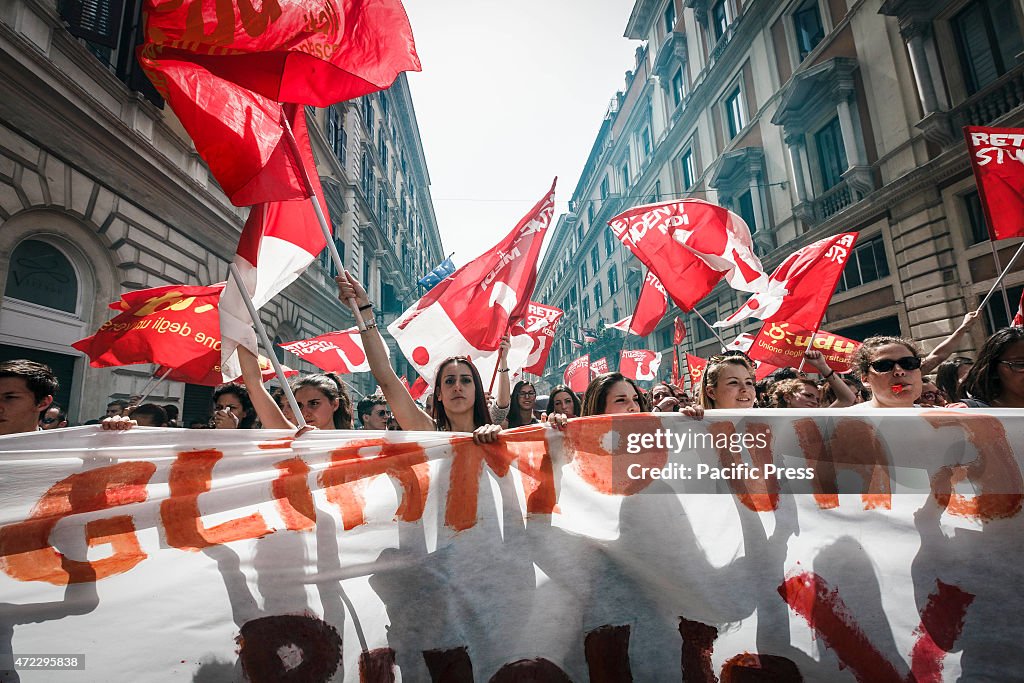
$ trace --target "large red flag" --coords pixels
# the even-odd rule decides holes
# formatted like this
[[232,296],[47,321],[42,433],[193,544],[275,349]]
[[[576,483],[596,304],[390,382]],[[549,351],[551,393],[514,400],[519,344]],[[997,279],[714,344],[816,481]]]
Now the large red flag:
[[[234,263],[255,307],[259,309],[298,277],[327,245],[311,200],[295,200],[262,204],[252,207],[239,240]],[[232,282],[224,291],[220,305],[223,344],[222,351],[222,364],[228,377],[240,371],[234,356],[237,345],[242,344],[255,353],[256,341],[251,318],[236,284]],[[296,108],[294,131],[296,142],[313,190],[326,217],[328,213],[310,145],[303,108],[286,104],[286,109]]]
[[274,101],[324,106],[388,88],[402,71],[419,71],[420,67],[409,22],[401,2],[394,0],[265,0],[257,10],[250,1],[212,0],[171,1],[147,0],[145,7],[146,52],[155,58],[191,61],[228,80]]
[[74,348],[88,355],[93,368],[148,363],[177,367],[213,351],[218,352],[221,345],[217,304],[224,283],[212,286],[193,286],[171,285],[125,293],[118,302],[111,304],[112,309],[121,311],[119,315],[104,323],[95,334],[72,344]]
[[[240,206],[298,198],[307,196],[299,164],[284,137],[283,118],[285,112],[280,104],[220,78],[195,63],[177,59],[156,59],[148,55],[152,51],[139,51],[139,61],[154,85],[167,102],[193,141],[200,156],[207,162],[210,172],[233,204]],[[292,128],[305,127],[303,107],[290,107],[288,113]]]
[[330,332],[308,339],[278,344],[280,347],[311,363],[326,372],[336,372],[340,374],[359,372],[368,372],[370,368],[358,330],[354,327],[346,330]]
[[677,316],[674,321],[674,328],[673,345],[677,346],[682,343],[686,334],[686,330],[682,320]]
[[[489,377],[494,365],[502,336],[517,322],[526,316],[536,280],[537,262],[543,239],[554,210],[554,182],[549,191],[498,245],[459,269],[433,288],[387,328],[419,375],[433,379],[438,364],[447,356],[468,355],[474,360],[482,376]],[[520,352],[515,343],[509,353],[508,367],[523,367],[532,347],[532,341]]]
[[567,366],[564,372],[564,383],[570,387],[574,392],[581,393],[585,392],[589,384],[590,378],[590,362],[589,353],[575,360]]
[[620,351],[619,372],[625,376],[637,380],[654,380],[660,367],[661,355],[653,351],[642,349],[624,349]]
[[555,334],[555,328],[557,321],[563,316],[563,310],[531,301],[529,305],[527,317],[512,327],[511,333],[514,338],[520,335],[528,335],[532,341],[532,347],[529,355],[520,371],[540,376],[542,375],[550,352]]
[[689,311],[725,277],[733,289],[753,292],[760,291],[768,280],[753,249],[749,229],[740,217],[723,208],[698,199],[685,199],[635,207],[613,218],[609,224],[620,241],[660,279],[668,293],[682,310]]
[[[811,336],[811,331],[786,323],[769,322],[764,324],[749,347],[748,354],[752,359],[778,367],[799,367]],[[821,351],[828,366],[840,373],[848,372],[852,368],[854,352],[861,346],[859,342],[818,329],[810,348]]]
[[730,326],[753,316],[766,322],[783,321],[811,330],[818,329],[843,269],[849,258],[858,235],[854,232],[835,235],[821,240],[805,247],[790,255],[772,274],[766,291],[752,295],[735,313],[713,325],[716,327]]
[[1024,236],[1024,129],[975,127],[965,127],[964,132],[978,190],[992,241]]
[[649,271],[646,276],[631,320],[629,324],[629,332],[639,336],[647,336],[653,332],[667,311],[668,305],[666,290],[658,278],[653,272]]

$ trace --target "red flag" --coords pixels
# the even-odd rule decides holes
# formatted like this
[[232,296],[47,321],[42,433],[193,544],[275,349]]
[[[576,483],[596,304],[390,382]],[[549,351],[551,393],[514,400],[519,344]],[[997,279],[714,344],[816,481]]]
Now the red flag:
[[419,400],[426,392],[429,386],[425,379],[422,377],[418,377],[409,389],[411,397],[415,400]]
[[[752,359],[778,367],[798,367],[810,339],[811,331],[786,323],[767,322],[763,325],[749,349],[749,355]],[[828,366],[837,372],[846,373],[852,368],[854,354],[861,344],[853,340],[821,330],[814,337],[812,348],[821,351]]]
[[624,349],[620,351],[619,372],[624,376],[637,380],[654,380],[660,367],[661,355],[653,351],[641,349]]
[[308,339],[278,344],[280,347],[311,363],[326,372],[336,372],[340,374],[359,372],[368,372],[370,368],[357,328],[353,327],[347,330],[331,332]]
[[193,0],[187,3],[147,0],[145,6],[146,52],[162,59],[171,58],[195,62],[221,77],[274,101],[325,106],[390,87],[401,72],[421,70],[405,9],[398,0],[302,0],[293,1],[265,0],[257,11],[251,2],[226,2],[222,0]]
[[217,303],[224,283],[212,286],[193,286],[171,285],[126,293],[110,307],[122,312],[101,326],[95,334],[71,345],[88,356],[93,368],[148,363],[177,367],[206,354],[212,350],[218,352],[221,344]]
[[647,336],[653,332],[667,311],[668,305],[666,290],[658,278],[653,272],[649,271],[646,276],[629,327],[629,332],[641,336]]
[[805,247],[790,255],[772,274],[766,291],[752,295],[739,310],[721,321],[714,323],[714,327],[730,326],[751,317],[756,317],[766,322],[785,321],[808,330],[816,330],[819,326],[843,269],[853,249],[858,233],[842,233],[821,240]]
[[589,368],[592,376],[595,376],[609,372],[609,367],[607,362],[607,358],[604,357],[590,363]]
[[564,383],[570,387],[574,392],[581,393],[585,392],[590,380],[590,364],[589,353],[575,360],[567,366],[564,372]]
[[674,322],[674,328],[673,345],[677,346],[682,343],[686,334],[686,330],[681,319],[677,315]]
[[982,206],[985,213],[991,239],[998,240],[1024,236],[1024,129],[975,127],[964,127],[964,134]]
[[740,217],[721,207],[695,198],[635,207],[613,218],[609,224],[620,241],[661,280],[667,292],[681,309],[689,312],[724,276],[735,290],[757,292],[765,286],[767,279],[759,260],[754,254],[749,229]]
[[563,316],[563,310],[531,301],[529,304],[527,317],[515,325],[512,330],[513,337],[524,334],[529,336],[532,342],[532,347],[522,371],[536,375],[542,375],[552,346],[557,321]]
[[[257,310],[296,279],[327,245],[311,200],[262,203],[253,207],[240,237],[234,263]],[[234,282],[224,290],[220,305],[222,335],[224,343],[222,365],[231,372],[237,371],[236,360],[232,357],[238,344],[243,344],[255,353],[256,343],[249,312]],[[296,115],[294,129],[296,142],[314,192],[326,217],[328,212],[316,170],[302,108],[296,107],[300,113]]]
[[1021,301],[1020,301],[1018,309],[1012,321],[1011,326],[1019,326],[1024,327],[1024,291],[1022,291]]
[[[542,242],[554,210],[554,183],[549,191],[498,245],[458,270],[428,292],[387,328],[419,375],[432,378],[440,361],[451,355],[469,355],[474,361],[482,376],[489,377],[497,358],[497,350],[502,336],[516,323],[527,315],[531,296],[535,287],[537,262]],[[532,347],[532,341],[520,351],[514,343],[509,353],[508,367],[523,367]]]
[[[179,367],[170,370],[167,379],[180,382],[206,386],[215,386],[224,383],[220,362],[220,351],[212,351]],[[276,378],[276,374],[270,359],[260,354],[258,360],[261,371],[262,381],[266,382]],[[298,375],[298,371],[282,365],[286,378]],[[159,366],[154,375],[162,378],[169,368],[165,366]],[[244,384],[240,376],[230,381]]]
[[673,350],[672,358],[671,383],[678,388],[683,389],[683,378],[680,374],[680,368],[678,354],[677,350]]
[[[151,58],[148,51],[139,51],[139,61],[154,85],[167,102],[193,141],[200,156],[206,161],[210,171],[232,203],[239,206],[304,197],[308,196],[299,165],[284,137],[282,118],[284,110],[280,104],[215,76],[202,67],[188,61]],[[288,116],[293,129],[306,124],[303,107],[291,107]]]
[[700,386],[703,375],[707,365],[707,361],[699,357],[687,353],[686,358],[688,375],[690,380],[691,390],[695,396]]

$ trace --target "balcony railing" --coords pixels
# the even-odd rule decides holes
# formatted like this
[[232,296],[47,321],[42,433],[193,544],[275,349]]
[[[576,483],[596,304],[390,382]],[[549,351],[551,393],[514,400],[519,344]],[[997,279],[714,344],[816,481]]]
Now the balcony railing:
[[813,200],[813,210],[816,221],[821,223],[853,203],[853,194],[847,181],[843,180]]
[[954,108],[950,113],[953,130],[958,132],[963,126],[972,125],[986,126],[1024,104],[1024,66],[1017,66],[970,97],[963,103]]

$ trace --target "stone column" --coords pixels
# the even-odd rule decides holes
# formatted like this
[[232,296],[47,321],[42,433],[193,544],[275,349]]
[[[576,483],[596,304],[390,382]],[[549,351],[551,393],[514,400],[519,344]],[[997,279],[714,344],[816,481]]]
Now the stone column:
[[799,203],[805,203],[808,199],[803,162],[804,136],[802,133],[791,133],[786,136],[784,141],[788,146],[793,167],[794,179]]
[[925,117],[937,111],[939,107],[935,84],[925,46],[925,40],[930,31],[930,25],[923,22],[915,22],[901,28],[900,32],[907,44],[911,63],[921,102],[923,111]]

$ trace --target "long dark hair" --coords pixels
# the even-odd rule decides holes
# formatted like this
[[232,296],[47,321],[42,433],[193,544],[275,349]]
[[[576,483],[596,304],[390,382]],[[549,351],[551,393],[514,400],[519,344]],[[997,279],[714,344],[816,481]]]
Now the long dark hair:
[[445,431],[450,431],[451,427],[443,402],[439,400],[441,389],[441,380],[444,369],[452,363],[459,363],[468,367],[474,380],[474,394],[473,415],[474,427],[480,427],[491,423],[486,398],[483,390],[481,377],[475,366],[467,356],[452,356],[443,360],[436,371],[433,392],[433,404],[435,423],[438,430]]
[[547,410],[549,414],[553,412],[555,396],[560,393],[567,393],[570,395],[574,411],[573,417],[581,417],[582,408],[580,398],[569,386],[562,384],[554,387],[549,394]]
[[961,385],[961,389],[963,393],[990,404],[1001,396],[1003,388],[998,372],[998,362],[1001,355],[1009,345],[1024,339],[1024,327],[1008,327],[999,330],[989,337],[980,351],[977,359]]
[[649,412],[649,406],[646,394],[640,390],[635,381],[617,372],[609,372],[597,376],[588,386],[583,401],[582,416],[600,415],[605,413],[606,408],[607,396],[611,387],[618,382],[627,382],[636,391],[638,404],[640,412]]
[[511,394],[510,403],[510,409],[508,415],[508,427],[511,428],[533,423],[534,419],[532,412],[527,416],[523,416],[518,400],[520,394],[524,387],[531,387],[536,391],[535,387],[531,383],[524,380],[520,380],[516,384]]
[[257,416],[247,390],[244,386],[233,382],[220,385],[214,390],[211,401],[212,411],[216,411],[216,405],[217,401],[221,396],[229,394],[236,396],[242,408],[243,415],[238,424],[238,429],[250,429],[254,428],[257,418]]
[[352,430],[353,426],[352,403],[344,383],[336,373],[332,372],[305,376],[293,381],[290,385],[294,393],[305,387],[316,389],[326,396],[331,401],[338,400],[338,405],[333,414],[334,429]]
[[954,401],[962,398],[959,376],[959,368],[963,365],[973,365],[973,361],[969,358],[961,356],[941,362],[936,370],[936,384],[938,388],[944,392],[950,401]]

